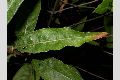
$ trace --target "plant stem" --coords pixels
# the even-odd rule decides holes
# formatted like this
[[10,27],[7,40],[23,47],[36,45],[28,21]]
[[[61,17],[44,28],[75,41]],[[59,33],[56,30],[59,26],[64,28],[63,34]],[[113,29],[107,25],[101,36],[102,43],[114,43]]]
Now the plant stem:
[[77,69],[81,70],[89,74],[94,76],[103,80],[109,80],[102,77],[92,73],[88,71],[77,66],[74,67],[79,68]]
[[60,0],[56,0],[53,8],[52,11],[53,14],[50,14],[50,17],[48,21],[48,28],[50,26],[53,16],[54,12],[55,14],[55,9],[58,4]]
[[112,12],[109,12],[105,14],[91,19],[81,22],[70,25],[70,27],[74,27],[76,25],[82,24],[88,22],[101,18],[105,16],[106,15],[108,15]]
[[94,1],[89,2],[78,5],[73,4],[69,3],[65,3],[72,6],[61,10],[56,11],[52,12],[54,11],[48,11],[49,13],[54,14],[59,13],[63,11],[77,7],[79,7],[90,8],[95,9],[95,7],[89,7],[85,6],[85,5],[93,3],[97,1],[98,0],[94,0]]

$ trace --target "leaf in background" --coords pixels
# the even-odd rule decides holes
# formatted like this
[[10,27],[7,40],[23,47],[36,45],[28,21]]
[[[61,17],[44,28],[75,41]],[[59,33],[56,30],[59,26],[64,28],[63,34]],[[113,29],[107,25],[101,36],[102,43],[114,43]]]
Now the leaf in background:
[[113,48],[113,43],[110,43],[110,42],[106,44],[106,47],[109,48]]
[[24,64],[17,72],[13,78],[13,80],[35,80],[34,77],[34,71],[31,65],[29,64]]
[[89,44],[97,46],[100,46],[98,42],[94,41],[91,41],[87,43],[89,43]]
[[56,18],[55,21],[55,23],[60,25],[60,23],[59,18]]
[[46,52],[50,50],[59,50],[65,47],[66,46],[73,46],[78,47],[82,45],[83,43],[98,39],[106,36],[108,34],[105,32],[85,32],[87,33],[83,32],[79,32],[66,27],[62,28],[44,28],[31,33],[25,35],[21,37],[22,38],[16,41],[16,45],[15,48],[22,52],[37,53],[42,52]]
[[37,22],[38,18],[41,8],[41,0],[38,0],[36,5],[34,7],[33,11],[30,13],[25,22],[22,26],[20,30],[16,31],[16,34],[18,38],[26,34],[26,33],[30,33],[33,32]]
[[71,0],[72,3],[75,3],[79,1],[80,0]]
[[[113,34],[113,16],[105,16],[104,19],[104,23],[105,31],[111,34],[112,36]],[[112,42],[113,44],[113,37],[111,36],[107,38],[107,43],[108,41],[107,46],[108,48],[112,48],[113,47]]]
[[112,10],[113,0],[103,0],[101,4],[97,5],[99,6],[94,10],[95,13],[102,14],[108,11],[111,11]]
[[47,80],[83,80],[78,71],[74,68],[70,66],[65,64],[61,61],[54,58],[49,58],[47,59],[43,60],[45,61],[39,60],[34,60],[33,59],[32,64],[35,70],[35,72],[38,72],[39,74],[42,78],[42,79]]
[[7,0],[7,6],[8,4],[7,9],[7,23],[9,23],[17,11],[20,6],[24,0]]
[[78,31],[82,31],[82,30],[84,27],[85,23],[84,23],[86,21],[87,17],[85,17],[82,19],[77,23],[82,22],[84,22],[82,23],[77,25],[73,27],[73,29]]

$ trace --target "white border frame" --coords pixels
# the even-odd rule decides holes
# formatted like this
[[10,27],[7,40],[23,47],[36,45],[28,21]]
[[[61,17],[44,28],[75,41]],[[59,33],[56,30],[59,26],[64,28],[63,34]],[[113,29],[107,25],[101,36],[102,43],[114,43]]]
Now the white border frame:
[[120,80],[120,0],[113,0],[113,80]]
[[[0,0],[0,80],[7,80],[7,0]],[[114,62],[113,69],[113,80],[120,80],[120,0],[113,0],[113,51],[114,55],[113,64]]]
[[0,0],[0,80],[7,80],[7,0]]

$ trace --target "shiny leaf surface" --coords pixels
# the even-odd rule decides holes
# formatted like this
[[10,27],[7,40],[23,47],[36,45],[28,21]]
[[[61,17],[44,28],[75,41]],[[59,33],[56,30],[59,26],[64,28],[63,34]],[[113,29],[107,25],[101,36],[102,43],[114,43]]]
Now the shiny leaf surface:
[[36,72],[38,72],[38,74],[43,78],[41,79],[48,80],[83,80],[79,73],[75,68],[65,64],[61,61],[54,58],[48,58],[50,59],[46,59],[42,61],[43,60],[34,60],[33,59],[32,64]]
[[108,11],[112,11],[113,0],[103,0],[101,4],[99,4],[97,8],[96,8],[94,12],[100,14],[102,14]]
[[15,48],[22,52],[37,53],[42,52],[46,52],[50,50],[59,50],[65,47],[66,46],[73,46],[78,47],[82,45],[83,43],[98,39],[106,36],[108,34],[105,32],[81,32],[73,30],[69,28],[65,28],[67,27],[63,28],[44,28],[31,33],[27,34],[23,36],[18,40],[17,39]]
[[13,80],[35,80],[34,77],[34,73],[31,65],[29,64],[24,64],[17,72],[13,78]]
[[7,23],[9,23],[17,11],[20,6],[24,0],[7,0],[7,6],[8,4],[7,9]]

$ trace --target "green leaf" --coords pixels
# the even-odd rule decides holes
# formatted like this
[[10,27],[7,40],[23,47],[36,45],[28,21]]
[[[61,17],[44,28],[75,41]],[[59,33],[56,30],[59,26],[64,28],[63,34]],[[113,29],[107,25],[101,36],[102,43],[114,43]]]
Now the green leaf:
[[104,23],[105,31],[111,34],[113,34],[113,16],[104,16]]
[[106,46],[108,48],[113,48],[113,43],[107,43]]
[[33,70],[31,65],[29,64],[24,64],[17,72],[13,78],[13,80],[35,80],[34,77],[34,70]]
[[91,42],[87,42],[92,45],[99,46],[99,43],[95,41],[89,41]]
[[101,4],[98,5],[98,6],[93,12],[100,14],[102,14],[108,11],[111,11],[112,10],[113,0],[103,0]]
[[72,3],[75,3],[79,1],[80,0],[71,0]]
[[[105,31],[109,33],[111,35],[113,35],[113,16],[105,16],[104,19],[104,23]],[[111,36],[110,35],[107,39],[108,44],[106,45],[108,48],[112,48],[113,44],[112,46],[113,41],[113,37]]]
[[36,5],[35,5],[33,10],[29,15],[24,23],[21,27],[21,29],[16,31],[16,34],[18,38],[26,34],[26,33],[30,33],[34,31],[38,18],[41,8],[41,0],[38,0]]
[[77,25],[73,27],[73,29],[78,31],[82,31],[82,30],[84,27],[85,23],[83,23],[86,21],[87,17],[85,17],[81,19],[78,23],[80,22],[84,22],[82,23]]
[[9,23],[17,11],[20,6],[24,0],[7,0],[7,6],[8,4],[7,9],[7,23]]
[[83,43],[98,39],[106,36],[108,34],[105,32],[82,32],[76,31],[66,27],[62,28],[44,28],[31,33],[25,35],[21,37],[22,38],[16,41],[16,45],[15,48],[22,52],[37,53],[42,52],[46,52],[50,50],[59,50],[65,47],[66,46],[73,46],[78,47],[82,45]]
[[78,71],[74,68],[70,66],[65,64],[61,61],[54,58],[50,58],[48,59],[43,60],[45,61],[39,60],[34,60],[33,59],[32,64],[35,70],[35,72],[38,72],[39,74],[42,78],[42,79],[47,80],[83,80]]

